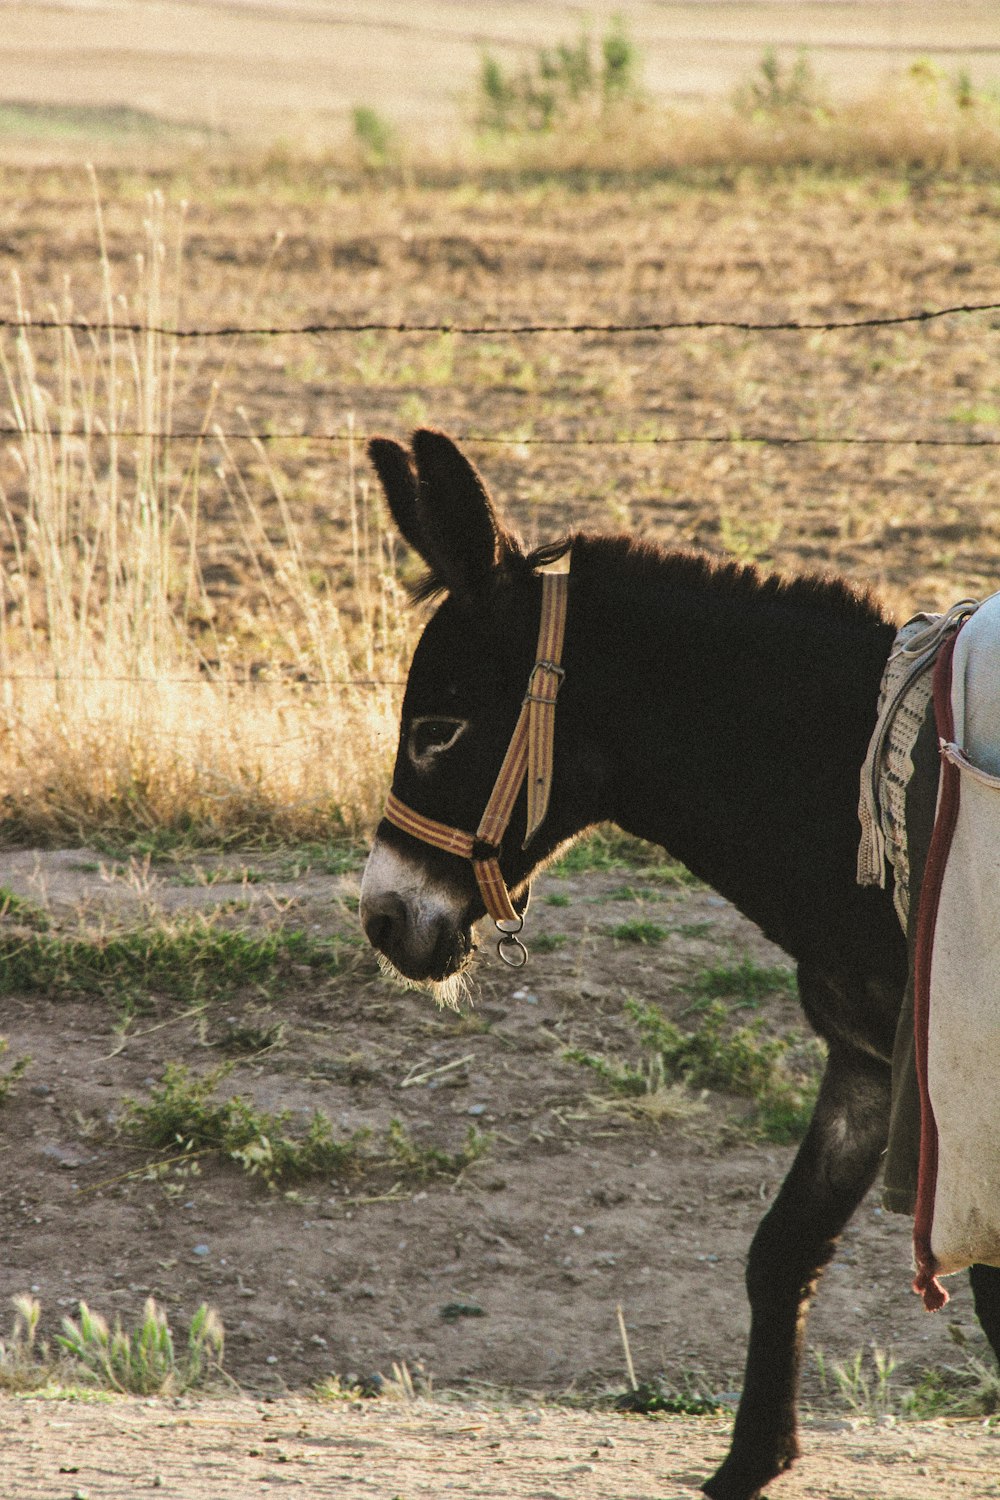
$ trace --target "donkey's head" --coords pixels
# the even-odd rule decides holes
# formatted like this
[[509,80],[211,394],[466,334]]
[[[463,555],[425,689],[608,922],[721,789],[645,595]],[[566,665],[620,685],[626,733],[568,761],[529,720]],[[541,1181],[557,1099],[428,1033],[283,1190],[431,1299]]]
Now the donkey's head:
[[[391,801],[413,818],[476,834],[525,700],[539,632],[542,586],[536,567],[566,552],[568,543],[526,555],[516,537],[502,526],[479,474],[446,435],[423,429],[413,436],[412,454],[390,439],[374,438],[368,448],[398,529],[431,570],[422,594],[444,591],[446,596],[424,630],[415,652],[404,697]],[[470,859],[435,846],[385,818],[380,824],[362,881],[360,916],[368,939],[402,974],[413,980],[442,981],[461,970],[473,950],[472,925],[486,910]],[[525,849],[526,798],[519,795],[508,828],[499,841],[499,867],[518,910],[527,902],[527,878],[536,864],[582,825],[568,798],[559,795],[559,766],[564,754],[564,700],[569,708],[570,690],[560,700],[554,790],[543,822]]]

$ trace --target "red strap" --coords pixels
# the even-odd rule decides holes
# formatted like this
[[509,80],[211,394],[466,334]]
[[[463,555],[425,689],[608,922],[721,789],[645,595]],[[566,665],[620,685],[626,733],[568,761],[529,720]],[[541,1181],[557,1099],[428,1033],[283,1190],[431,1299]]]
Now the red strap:
[[438,822],[412,810],[390,791],[385,804],[384,817],[396,826],[420,840],[460,857],[471,859],[474,840],[472,836],[451,826]]
[[560,666],[564,641],[568,579],[568,574],[544,576],[542,612],[535,666],[530,677],[526,702],[529,712],[527,782],[527,824],[523,848],[528,846],[546,816],[552,783],[556,699],[564,674]]
[[385,806],[385,818],[406,833],[444,851],[472,861],[474,874],[488,912],[497,922],[518,920],[497,858],[473,859],[473,850],[477,841],[498,848],[508,827],[522,783],[528,776],[526,848],[546,815],[551,791],[556,697],[564,674],[560,665],[564,641],[569,574],[547,574],[542,576],[542,604],[535,664],[530,675],[527,693],[499,772],[475,836],[415,812],[390,791]]
[[[928,1033],[933,942],[942,883],[959,810],[960,776],[957,766],[942,757],[938,807],[922,879],[914,956],[914,1005],[915,1057],[921,1107],[921,1123],[917,1195],[913,1231],[914,1257],[917,1273],[912,1288],[922,1297],[928,1310],[938,1310],[950,1297],[936,1276],[937,1263],[930,1246],[938,1162],[938,1136],[928,1085]],[[951,694],[951,663],[958,631],[943,644],[934,667],[934,710],[939,740],[952,741],[954,734]]]

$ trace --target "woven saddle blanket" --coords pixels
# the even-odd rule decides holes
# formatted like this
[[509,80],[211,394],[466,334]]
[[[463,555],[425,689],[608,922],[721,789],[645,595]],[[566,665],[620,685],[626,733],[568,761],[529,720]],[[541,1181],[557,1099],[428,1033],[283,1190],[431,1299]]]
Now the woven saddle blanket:
[[948,1299],[937,1278],[977,1262],[1000,1265],[1000,594],[979,605],[965,600],[941,617],[917,616],[899,632],[884,675],[877,725],[862,774],[858,881],[883,884],[892,866],[896,909],[908,941],[909,977],[893,1061],[893,1107],[884,1191],[887,1207],[914,1214],[915,1288],[932,1308]]

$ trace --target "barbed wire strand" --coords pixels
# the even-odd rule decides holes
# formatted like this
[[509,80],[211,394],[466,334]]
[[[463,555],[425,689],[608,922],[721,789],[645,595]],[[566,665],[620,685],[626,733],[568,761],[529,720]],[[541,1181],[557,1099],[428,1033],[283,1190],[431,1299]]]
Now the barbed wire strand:
[[525,321],[517,324],[440,322],[424,323],[401,320],[319,321],[295,325],[229,325],[181,327],[140,322],[0,316],[0,328],[21,331],[29,330],[127,333],[185,340],[220,338],[309,336],[374,332],[404,334],[458,334],[468,336],[530,336],[546,334],[588,335],[725,330],[760,333],[799,332],[825,332],[919,324],[954,315],[1000,312],[1000,302],[982,302],[921,309],[912,312],[851,319],[750,321],[719,318],[678,319],[625,322],[598,322],[562,323]]
[[107,684],[156,686],[193,685],[215,688],[269,687],[273,688],[310,686],[327,687],[349,687],[367,689],[405,687],[405,679],[344,678],[330,679],[297,675],[293,678],[270,678],[259,676],[231,679],[204,676],[168,677],[139,677],[109,674],[90,674],[18,673],[0,678],[0,690],[9,683],[28,682],[56,684]]
[[[516,447],[588,447],[710,445],[739,444],[782,447],[807,446],[906,446],[952,448],[990,448],[1000,446],[1000,438],[984,437],[947,438],[910,435],[849,435],[827,434],[726,433],[571,436],[500,435],[474,432],[451,434],[458,443]],[[365,434],[355,431],[286,430],[282,431],[206,429],[159,430],[120,428],[65,429],[22,425],[0,425],[0,438],[31,437],[107,441],[120,439],[167,442],[261,442],[359,443],[365,441]]]

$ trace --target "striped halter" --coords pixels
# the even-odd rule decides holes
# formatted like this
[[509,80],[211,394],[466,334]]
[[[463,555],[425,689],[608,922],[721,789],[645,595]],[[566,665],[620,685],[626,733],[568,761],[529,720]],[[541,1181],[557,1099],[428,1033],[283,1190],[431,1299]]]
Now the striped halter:
[[410,809],[390,790],[384,812],[385,818],[403,831],[439,849],[470,860],[486,908],[501,934],[497,950],[500,957],[512,967],[522,967],[528,954],[517,935],[523,929],[523,917],[516,912],[499,866],[499,852],[522,784],[527,778],[527,826],[523,847],[527,847],[546,816],[551,790],[556,698],[565,673],[560,664],[563,649],[569,577],[565,574],[543,574],[541,615],[535,663],[528,678],[527,692],[498,776],[475,834],[438,822]]

